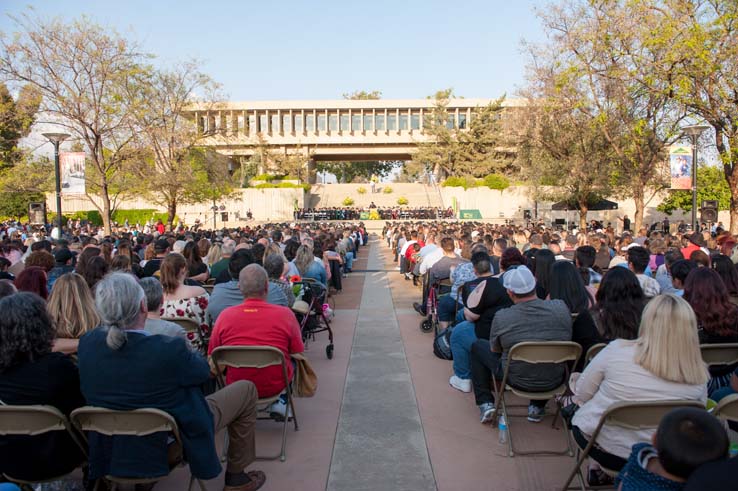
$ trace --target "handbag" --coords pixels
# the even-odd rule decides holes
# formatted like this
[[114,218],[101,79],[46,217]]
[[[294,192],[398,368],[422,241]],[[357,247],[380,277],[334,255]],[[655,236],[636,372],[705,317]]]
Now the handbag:
[[297,353],[290,356],[296,363],[293,385],[294,392],[297,397],[311,397],[316,393],[318,386],[318,379],[317,375],[310,364],[308,360],[303,353]]

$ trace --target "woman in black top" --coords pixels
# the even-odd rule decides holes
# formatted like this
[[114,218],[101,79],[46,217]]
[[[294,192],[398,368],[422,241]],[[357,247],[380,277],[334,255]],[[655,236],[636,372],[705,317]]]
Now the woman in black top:
[[[0,299],[0,401],[7,405],[52,405],[66,415],[86,402],[80,392],[78,371],[76,366],[68,356],[51,351],[55,333],[44,302],[41,298],[31,293],[22,292]],[[78,447],[65,432],[58,431],[36,436],[0,436],[0,473],[19,479],[38,481],[67,474],[80,465],[84,458]]]
[[536,279],[536,294],[541,299],[546,299],[549,293],[552,267],[555,261],[555,256],[549,249],[542,249],[537,251],[533,258],[532,269]]
[[188,241],[184,248],[183,255],[186,259],[188,272],[186,277],[197,282],[203,283],[208,280],[209,275],[207,266],[201,259],[197,245],[194,241]]
[[[692,270],[686,278],[684,288],[684,298],[692,307],[697,317],[699,341],[703,344],[738,343],[738,307],[731,303],[726,286],[718,273],[712,269],[703,267]],[[731,375],[738,365],[725,365],[710,368],[711,379],[708,385],[708,396],[716,390],[729,385]]]
[[576,342],[582,346],[582,355],[573,371],[582,371],[585,359],[584,355],[590,347],[603,341],[589,311],[589,306],[592,301],[591,297],[585,286],[581,276],[573,264],[568,261],[556,261],[551,268],[550,287],[550,299],[558,299],[564,301],[574,317],[572,329],[572,341]]

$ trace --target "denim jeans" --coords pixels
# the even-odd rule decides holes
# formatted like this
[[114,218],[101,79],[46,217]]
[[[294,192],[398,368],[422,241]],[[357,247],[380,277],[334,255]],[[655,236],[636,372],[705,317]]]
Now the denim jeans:
[[472,322],[464,321],[454,327],[451,336],[451,348],[453,356],[453,370],[455,375],[462,379],[471,379],[471,347],[477,339],[475,332],[475,324]]
[[[454,320],[454,316],[456,307],[456,300],[449,295],[445,295],[439,299],[437,311],[439,320],[447,322]],[[459,305],[459,310],[463,311],[463,306]]]
[[351,270],[354,259],[354,253],[351,251],[345,253],[345,268]]

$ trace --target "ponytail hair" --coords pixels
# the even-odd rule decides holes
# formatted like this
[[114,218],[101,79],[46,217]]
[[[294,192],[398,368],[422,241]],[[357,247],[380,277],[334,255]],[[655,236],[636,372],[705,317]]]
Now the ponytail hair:
[[107,330],[106,343],[109,348],[113,350],[117,350],[121,348],[126,344],[127,340],[127,333],[115,325],[111,325],[107,326]]
[[101,325],[107,329],[106,343],[110,349],[117,350],[123,347],[127,340],[126,330],[134,326],[140,314],[141,303],[145,301],[144,291],[132,275],[120,272],[115,272],[108,275],[97,284],[95,298],[96,307],[101,320]]

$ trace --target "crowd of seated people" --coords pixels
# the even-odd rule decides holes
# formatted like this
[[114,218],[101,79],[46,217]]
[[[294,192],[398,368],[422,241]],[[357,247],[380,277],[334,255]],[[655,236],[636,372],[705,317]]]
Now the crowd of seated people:
[[[392,253],[401,274],[418,285],[419,300],[412,305],[421,316],[431,315],[426,303],[430,287],[440,296],[436,311],[440,329],[450,329],[451,355],[449,386],[463,393],[473,392],[481,423],[495,422],[499,417],[491,380],[501,379],[511,347],[525,341],[574,341],[583,351],[577,365],[536,365],[518,361],[510,363],[508,385],[528,392],[546,392],[566,382],[570,392],[555,402],[567,408],[572,439],[584,450],[603,415],[612,404],[623,401],[683,400],[706,404],[708,397],[716,401],[738,391],[738,366],[729,364],[707,368],[700,351],[700,344],[738,343],[738,275],[736,239],[723,230],[671,234],[659,231],[617,234],[611,229],[585,232],[552,230],[541,226],[523,227],[479,223],[405,222],[386,223],[382,236]],[[688,481],[693,472],[695,482],[716,482],[696,464],[712,462],[724,474],[738,470],[735,459],[727,460],[727,438],[722,425],[705,411],[700,414],[677,412],[675,417],[665,418],[659,429],[625,430],[604,425],[590,454],[587,478],[592,485],[612,484],[613,477],[601,469],[622,470],[617,478],[623,489],[657,489],[646,486],[652,479],[668,485],[660,489],[704,489]],[[529,400],[527,420],[535,424],[544,418],[548,400]],[[586,364],[585,353],[600,342],[607,346]],[[705,452],[697,430],[709,436],[710,452]],[[680,417],[696,428],[690,432],[673,422]],[[436,268],[442,258],[453,258],[449,268]]]
[[[251,228],[184,233],[65,235],[59,241],[37,236],[25,245],[19,236],[3,237],[0,256],[15,271],[0,280],[0,405],[51,405],[68,417],[73,410],[86,405],[118,410],[153,408],[168,412],[177,421],[183,448],[177,448],[162,433],[140,438],[112,437],[88,433],[89,459],[85,471],[86,486],[107,475],[130,476],[167,476],[172,465],[184,458],[194,478],[213,479],[223,471],[215,443],[216,432],[227,428],[229,442],[225,467],[225,491],[254,491],[265,483],[265,473],[250,469],[256,455],[255,419],[259,410],[279,421],[289,417],[281,367],[227,370],[225,386],[216,390],[216,372],[209,356],[219,346],[270,346],[280,349],[287,359],[305,350],[299,323],[291,307],[295,300],[292,274],[314,279],[329,287],[332,275],[344,276],[368,238],[362,223],[300,225],[268,224]],[[36,436],[0,436],[0,474],[35,482],[67,474],[86,460],[74,441],[62,432]],[[200,335],[194,335],[177,323],[185,318],[195,322]],[[268,407],[255,407],[258,397],[281,396]],[[290,381],[293,376],[293,363],[287,363]]]
[[378,207],[373,202],[367,207],[334,207],[304,208],[296,209],[293,214],[295,220],[318,220],[322,221],[329,220],[357,220],[361,219],[362,212],[368,214],[370,218],[375,219],[389,220],[410,219],[424,220],[433,219],[452,219],[456,217],[452,208],[445,209],[438,207]]

